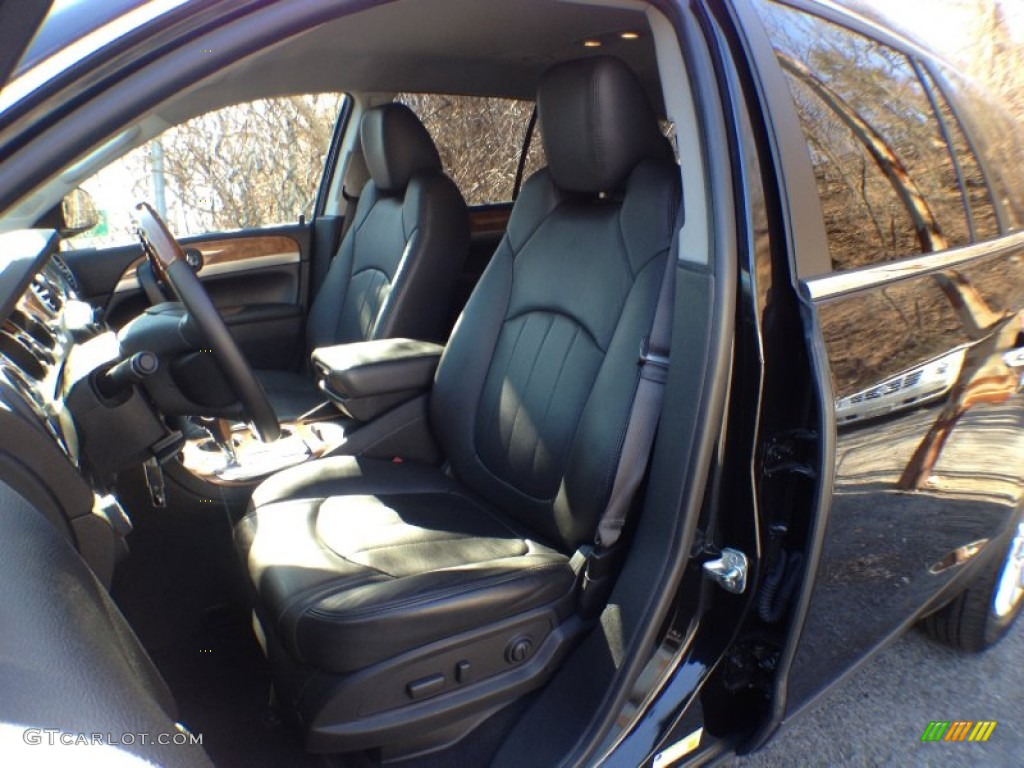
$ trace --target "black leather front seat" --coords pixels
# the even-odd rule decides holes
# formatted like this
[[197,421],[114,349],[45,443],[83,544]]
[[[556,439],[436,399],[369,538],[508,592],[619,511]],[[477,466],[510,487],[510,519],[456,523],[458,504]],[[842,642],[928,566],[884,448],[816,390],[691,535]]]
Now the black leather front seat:
[[[360,138],[370,178],[362,190],[347,233],[311,306],[306,329],[307,351],[323,346],[382,338],[401,337],[433,341],[441,339],[457,280],[468,251],[469,227],[467,207],[455,184],[444,174],[437,148],[417,116],[405,105],[394,103],[368,109],[360,125]],[[317,389],[311,374],[286,371],[257,371],[257,375],[282,421],[297,417],[326,399]]]
[[528,179],[516,204],[505,236],[464,311],[442,358],[431,397],[431,429],[448,457],[447,469],[350,457],[326,458],[274,475],[255,490],[249,512],[235,532],[256,593],[257,609],[281,700],[298,713],[310,749],[343,751],[385,744],[400,745],[461,718],[464,728],[510,699],[545,682],[580,629],[577,576],[570,562],[575,549],[593,542],[596,525],[607,501],[638,376],[638,351],[650,328],[680,199],[679,174],[641,86],[621,61],[604,57],[559,64],[544,77],[538,93],[539,113],[550,166]]

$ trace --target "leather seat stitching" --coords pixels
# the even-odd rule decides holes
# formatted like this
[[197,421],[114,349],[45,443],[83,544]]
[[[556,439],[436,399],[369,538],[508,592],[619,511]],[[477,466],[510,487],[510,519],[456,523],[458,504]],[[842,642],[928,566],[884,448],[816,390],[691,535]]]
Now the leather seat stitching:
[[[580,335],[581,326],[577,325],[574,332],[572,340],[562,357],[560,365],[554,381],[550,388],[541,419],[539,423],[545,423],[555,394],[558,390],[558,385],[568,360]],[[536,465],[541,445],[539,438],[535,443],[533,454],[531,461],[531,471],[536,473],[537,469]]]
[[535,314],[558,316],[568,319],[575,326],[583,331],[595,347],[603,353],[605,353],[606,349],[591,331],[576,317],[558,308],[553,308],[536,306],[518,312],[507,317],[504,322],[508,323],[520,318],[528,317]]
[[[501,380],[505,380],[525,330],[531,318],[527,318],[519,329],[518,334],[511,350],[507,358],[501,378]],[[493,427],[498,415],[497,409],[492,409],[488,416],[486,427],[484,428],[483,432],[489,432]],[[484,387],[486,387],[486,382],[489,377],[490,371],[490,367],[484,379]],[[502,331],[508,322],[507,320],[502,323]],[[501,332],[500,330],[497,338],[500,340]],[[481,396],[483,392],[483,388],[481,388]],[[474,437],[474,443],[476,442]]]
[[506,466],[511,470],[511,458],[512,452],[511,448],[517,424],[523,409],[523,404],[527,399],[531,382],[543,349],[554,325],[554,318],[549,317],[549,323],[542,340],[536,348],[527,378],[522,388],[522,393],[508,434],[508,444],[504,446],[504,450],[506,461]]
[[421,605],[515,581],[528,575],[543,571],[563,570],[567,566],[567,562],[558,564],[547,564],[519,570],[511,574],[505,574],[458,585],[419,596],[408,598],[381,606],[335,612],[315,607],[308,608],[304,615],[337,623],[380,616],[397,610]]
[[566,201],[562,199],[560,191],[554,184],[548,170],[548,176],[547,181],[556,197],[555,203],[547,212],[540,215],[533,227],[519,246],[512,245],[511,236],[506,232],[513,262],[513,267],[516,258],[527,246],[545,223],[558,209],[564,205]]
[[[458,537],[442,538],[419,541],[407,542],[401,542],[368,547],[358,549],[353,554],[357,554],[394,548],[414,546],[421,546],[439,543],[450,542],[455,542],[490,541],[497,537],[479,536],[460,536]],[[349,556],[339,554],[339,556],[349,560]],[[515,557],[519,555],[510,555],[510,557]],[[522,539],[516,539],[524,543]]]

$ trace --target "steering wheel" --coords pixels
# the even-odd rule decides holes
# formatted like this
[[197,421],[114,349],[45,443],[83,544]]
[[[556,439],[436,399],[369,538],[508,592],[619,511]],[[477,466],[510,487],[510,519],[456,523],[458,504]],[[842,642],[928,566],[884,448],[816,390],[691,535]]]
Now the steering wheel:
[[156,211],[146,203],[136,205],[139,232],[144,249],[157,276],[173,288],[190,316],[206,339],[230,387],[241,403],[245,413],[261,440],[271,442],[280,437],[280,425],[274,410],[248,362],[241,352],[212,301],[188,262],[182,249]]

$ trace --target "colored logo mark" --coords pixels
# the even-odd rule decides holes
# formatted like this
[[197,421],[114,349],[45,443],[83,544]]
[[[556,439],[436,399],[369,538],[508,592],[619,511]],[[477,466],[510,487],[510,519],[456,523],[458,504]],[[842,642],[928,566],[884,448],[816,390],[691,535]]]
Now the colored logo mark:
[[931,721],[922,735],[920,740],[924,742],[947,741],[968,741],[983,742],[989,739],[998,721]]

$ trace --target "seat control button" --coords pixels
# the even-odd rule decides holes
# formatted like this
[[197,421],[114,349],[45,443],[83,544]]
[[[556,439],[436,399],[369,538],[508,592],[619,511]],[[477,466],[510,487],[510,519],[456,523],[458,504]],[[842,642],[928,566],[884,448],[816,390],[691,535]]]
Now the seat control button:
[[467,660],[461,660],[456,665],[456,681],[461,684],[467,682],[469,679],[471,671],[471,663]]
[[505,657],[507,662],[513,664],[517,664],[522,662],[528,657],[532,650],[532,641],[530,637],[526,636],[521,636],[511,640],[506,648]]
[[445,676],[442,674],[437,674],[407,683],[406,689],[408,696],[412,699],[420,699],[438,693],[444,688],[445,682]]

